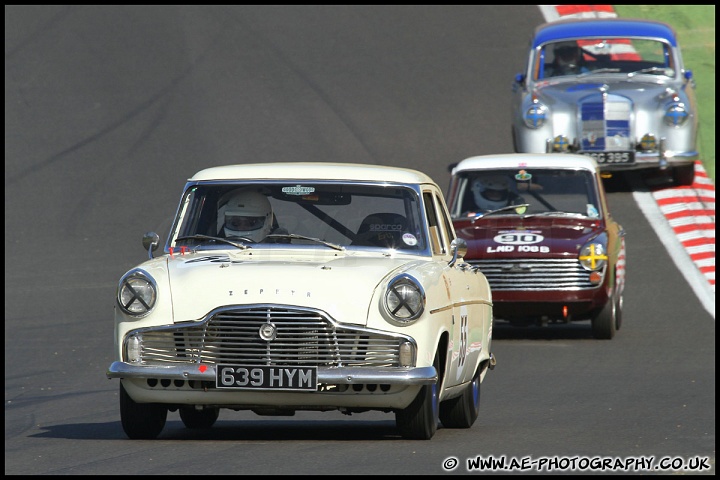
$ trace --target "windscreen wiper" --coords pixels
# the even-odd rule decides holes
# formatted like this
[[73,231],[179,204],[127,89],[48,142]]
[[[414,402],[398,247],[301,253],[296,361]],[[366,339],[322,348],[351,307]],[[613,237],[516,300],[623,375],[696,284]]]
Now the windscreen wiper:
[[[210,236],[201,234],[196,234],[194,235],[182,236],[175,239],[175,242],[179,241],[188,240],[200,240],[215,241],[228,244],[236,247],[243,250],[245,249],[252,248],[248,245],[241,243],[236,242],[225,238]],[[251,239],[245,239],[249,241]]]

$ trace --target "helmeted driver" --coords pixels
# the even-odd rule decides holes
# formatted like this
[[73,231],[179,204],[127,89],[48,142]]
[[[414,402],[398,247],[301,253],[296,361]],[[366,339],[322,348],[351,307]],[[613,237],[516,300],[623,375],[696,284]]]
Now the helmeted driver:
[[260,242],[271,232],[273,225],[273,214],[271,204],[265,195],[253,190],[244,190],[240,189],[224,196],[219,203],[217,223],[219,234],[229,237],[244,237],[256,242]]
[[471,187],[476,205],[481,210],[485,212],[495,210],[510,205],[524,203],[524,199],[510,190],[510,183],[506,176],[497,175],[477,178],[472,182]]
[[554,59],[549,69],[548,76],[571,75],[587,72],[588,68],[584,66],[583,55],[581,47],[574,41],[568,42],[559,42],[553,46]]

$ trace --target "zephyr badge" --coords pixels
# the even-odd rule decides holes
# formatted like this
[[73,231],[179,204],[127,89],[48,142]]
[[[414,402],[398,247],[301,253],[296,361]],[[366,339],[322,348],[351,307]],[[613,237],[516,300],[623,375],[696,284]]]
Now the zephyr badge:
[[259,334],[262,340],[269,342],[275,339],[277,334],[277,329],[275,325],[271,323],[266,323],[261,326],[259,330]]

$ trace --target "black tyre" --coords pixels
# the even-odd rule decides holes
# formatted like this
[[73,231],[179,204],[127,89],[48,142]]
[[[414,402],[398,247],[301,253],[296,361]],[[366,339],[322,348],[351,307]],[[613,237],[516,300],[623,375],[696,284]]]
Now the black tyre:
[[605,306],[597,314],[592,317],[592,330],[594,338],[599,339],[612,339],[616,333],[617,327],[617,309],[618,303],[614,296],[609,298]]
[[145,404],[137,403],[127,394],[121,382],[120,387],[120,408],[122,428],[130,439],[155,439],[163,429],[165,425],[167,417],[167,407],[159,404]]
[[480,391],[481,387],[480,376],[480,370],[479,368],[474,377],[464,390],[460,396],[445,401],[440,404],[439,418],[443,425],[448,428],[470,428],[474,423],[478,417],[480,408]]
[[674,167],[672,173],[674,182],[678,186],[691,186],[694,182],[695,169],[694,164],[689,164],[691,165],[686,165]]
[[438,391],[441,380],[438,367],[439,363],[437,355],[433,364],[438,372],[438,381],[433,384],[423,386],[417,396],[409,406],[402,410],[396,411],[396,425],[402,436],[407,439],[426,440],[431,439],[437,429],[437,425],[439,420],[439,395]]
[[195,409],[194,406],[187,406],[185,407],[180,407],[179,412],[182,421],[185,426],[190,429],[204,429],[212,427],[218,418],[219,414],[219,408],[207,408],[200,410]]

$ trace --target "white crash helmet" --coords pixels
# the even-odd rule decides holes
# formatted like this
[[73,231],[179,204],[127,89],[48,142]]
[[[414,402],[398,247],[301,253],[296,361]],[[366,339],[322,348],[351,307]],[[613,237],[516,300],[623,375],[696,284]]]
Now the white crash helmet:
[[474,197],[476,205],[483,211],[488,211],[501,208],[509,204],[509,182],[507,178],[503,176],[489,176],[475,179],[472,183],[471,187]]
[[250,190],[236,190],[225,196],[219,201],[218,218],[218,232],[223,232],[226,237],[245,237],[257,242],[265,238],[272,229],[273,217],[271,205],[266,196],[256,191]]

